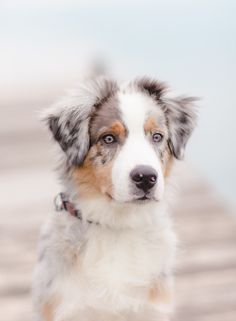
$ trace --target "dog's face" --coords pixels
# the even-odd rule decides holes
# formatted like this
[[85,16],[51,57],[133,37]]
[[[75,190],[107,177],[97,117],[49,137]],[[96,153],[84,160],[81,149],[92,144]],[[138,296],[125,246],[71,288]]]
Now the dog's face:
[[68,172],[77,186],[79,195],[87,197],[102,195],[108,199],[118,202],[126,202],[141,203],[161,200],[164,192],[165,178],[168,174],[174,157],[179,159],[183,157],[183,152],[187,141],[194,127],[196,115],[193,109],[191,98],[168,99],[165,94],[165,86],[161,83],[147,79],[136,80],[120,89],[116,83],[103,78],[99,78],[78,89],[77,92],[51,110],[47,116],[49,126],[55,138],[59,143],[66,157],[66,165]]

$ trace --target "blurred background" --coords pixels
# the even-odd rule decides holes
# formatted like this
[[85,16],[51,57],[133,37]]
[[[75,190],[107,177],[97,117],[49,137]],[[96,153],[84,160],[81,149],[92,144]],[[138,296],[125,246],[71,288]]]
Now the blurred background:
[[236,223],[235,213],[236,199],[235,194],[236,166],[235,134],[234,129],[236,119],[234,87],[236,83],[236,2],[232,0],[109,0],[34,0],[0,0],[0,149],[1,153],[0,164],[0,287],[1,319],[5,321],[31,321],[31,304],[30,289],[32,268],[36,259],[36,246],[40,226],[52,208],[52,199],[60,189],[53,170],[55,162],[48,133],[38,118],[38,111],[46,107],[76,84],[81,76],[91,71],[92,66],[98,66],[102,61],[109,74],[125,80],[140,75],[148,75],[168,82],[174,91],[200,97],[199,124],[188,146],[185,161],[177,164],[176,173],[178,180],[178,202],[173,208],[177,230],[181,241],[181,251],[177,273],[177,309],[174,321],[236,321]]

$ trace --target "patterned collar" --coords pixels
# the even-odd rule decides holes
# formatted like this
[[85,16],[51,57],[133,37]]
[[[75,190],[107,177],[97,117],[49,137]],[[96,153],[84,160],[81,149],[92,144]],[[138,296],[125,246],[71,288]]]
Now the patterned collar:
[[69,201],[69,199],[65,193],[60,193],[55,197],[54,202],[56,212],[57,211],[61,211],[65,210],[66,211],[71,215],[81,220],[82,220],[82,216],[80,211],[76,209],[74,205]]

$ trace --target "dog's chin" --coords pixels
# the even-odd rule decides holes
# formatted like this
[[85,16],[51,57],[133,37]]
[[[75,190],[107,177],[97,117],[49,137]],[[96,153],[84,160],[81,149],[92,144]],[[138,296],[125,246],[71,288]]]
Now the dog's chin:
[[152,202],[159,202],[157,201],[159,200],[154,197],[149,196],[145,195],[144,196],[132,199],[131,202],[131,203],[140,204],[146,204]]
[[107,193],[106,194],[107,198],[111,201],[115,202],[116,203],[123,204],[121,203],[128,204],[147,204],[153,202],[159,202],[159,201],[156,197],[147,195],[138,196],[138,198],[136,195],[127,199],[118,199],[112,195]]

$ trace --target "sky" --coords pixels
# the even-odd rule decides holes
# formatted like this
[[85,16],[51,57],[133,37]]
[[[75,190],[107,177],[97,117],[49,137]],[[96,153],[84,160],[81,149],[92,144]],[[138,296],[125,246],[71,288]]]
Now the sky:
[[27,92],[30,86],[52,86],[57,84],[70,85],[94,57],[102,58],[111,70],[120,77],[126,78],[145,74],[168,82],[175,91],[201,97],[199,104],[199,124],[189,145],[187,157],[230,202],[236,203],[234,183],[236,179],[236,161],[234,125],[236,116],[234,87],[236,83],[236,2],[232,0],[195,0],[191,1],[183,0],[135,0],[103,0],[99,1],[85,0],[43,0],[39,1],[21,0],[2,0],[0,4],[0,84],[1,96],[8,100],[13,89],[15,98]]

